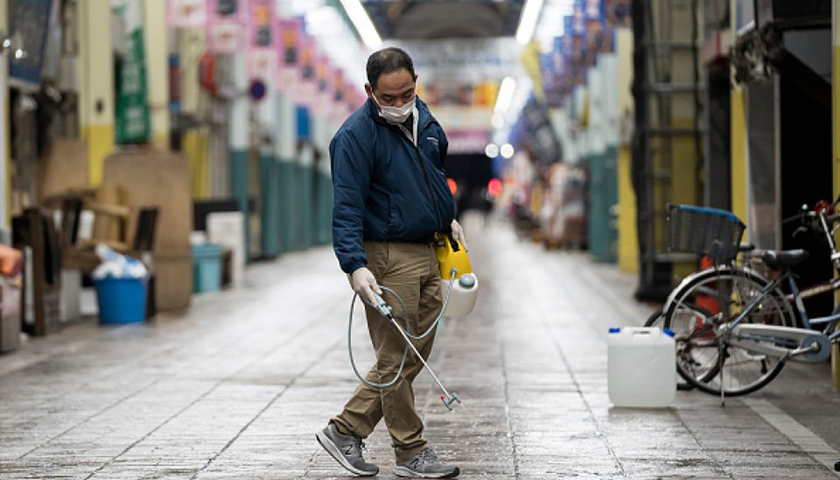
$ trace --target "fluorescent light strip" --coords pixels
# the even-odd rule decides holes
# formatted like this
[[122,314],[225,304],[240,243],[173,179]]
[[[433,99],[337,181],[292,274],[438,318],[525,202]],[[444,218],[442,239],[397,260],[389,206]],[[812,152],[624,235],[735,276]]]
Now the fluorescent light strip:
[[355,28],[361,37],[363,42],[370,48],[377,48],[382,44],[382,40],[370,18],[359,0],[340,0],[345,11],[351,20]]
[[527,0],[527,2],[523,8],[516,34],[516,38],[517,42],[523,45],[527,45],[531,41],[543,6],[544,0]]
[[494,111],[504,114],[509,109],[516,87],[516,81],[511,77],[505,77],[502,81],[500,86]]

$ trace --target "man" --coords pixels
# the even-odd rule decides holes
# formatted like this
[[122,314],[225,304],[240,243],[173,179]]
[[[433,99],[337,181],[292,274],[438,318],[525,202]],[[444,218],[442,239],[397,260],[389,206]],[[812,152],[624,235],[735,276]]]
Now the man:
[[[441,127],[415,92],[417,76],[410,55],[398,48],[387,48],[371,54],[367,62],[367,102],[348,118],[331,141],[330,150],[334,189],[333,232],[334,251],[355,292],[368,301],[374,302],[373,292],[382,295],[379,283],[394,290],[407,305],[410,332],[416,335],[426,331],[436,319],[442,305],[438,265],[432,243],[435,232],[448,232],[463,244],[463,230],[454,219],[455,207],[443,168],[448,142]],[[412,382],[423,366],[410,352],[400,377],[391,387],[378,388],[361,383],[342,411],[317,436],[318,442],[344,467],[357,475],[369,476],[378,474],[378,467],[365,461],[362,454],[363,441],[383,417],[389,431],[396,458],[395,475],[425,478],[454,478],[460,473],[458,468],[440,462],[423,437],[423,424],[415,409]],[[403,357],[406,342],[391,324],[371,308],[367,307],[367,323],[377,361],[366,377],[368,382],[382,384],[394,380]],[[413,343],[425,358],[431,353],[434,334]],[[396,311],[403,322],[401,307]],[[393,306],[394,297],[386,299]]]

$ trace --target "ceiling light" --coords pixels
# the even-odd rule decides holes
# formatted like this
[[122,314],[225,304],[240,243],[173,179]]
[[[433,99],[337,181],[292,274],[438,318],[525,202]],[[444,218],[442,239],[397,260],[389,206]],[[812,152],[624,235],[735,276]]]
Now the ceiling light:
[[345,11],[351,20],[355,28],[359,34],[363,42],[370,48],[377,48],[382,44],[382,40],[370,18],[359,0],[340,0]]
[[502,81],[499,91],[494,111],[503,114],[507,111],[510,106],[516,87],[516,81],[511,77],[505,77]]
[[503,158],[508,159],[512,158],[515,152],[515,150],[513,146],[509,143],[506,143],[501,146],[500,151],[501,154]]
[[544,0],[527,0],[523,8],[516,34],[516,38],[517,42],[523,45],[527,45],[531,41],[540,15]]
[[505,120],[503,114],[497,112],[493,114],[491,121],[494,128],[499,129],[503,128],[505,124]]

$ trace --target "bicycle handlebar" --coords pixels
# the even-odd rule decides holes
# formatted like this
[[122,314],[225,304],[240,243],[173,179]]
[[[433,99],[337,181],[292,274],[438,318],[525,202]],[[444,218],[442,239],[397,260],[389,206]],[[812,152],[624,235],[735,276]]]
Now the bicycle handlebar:
[[[786,225],[798,220],[803,223],[807,220],[813,220],[817,218],[817,213],[813,211],[803,211],[797,214],[783,219],[782,221],[782,225]],[[840,213],[836,213],[838,214],[829,215],[825,217],[826,223],[831,224],[840,221]]]

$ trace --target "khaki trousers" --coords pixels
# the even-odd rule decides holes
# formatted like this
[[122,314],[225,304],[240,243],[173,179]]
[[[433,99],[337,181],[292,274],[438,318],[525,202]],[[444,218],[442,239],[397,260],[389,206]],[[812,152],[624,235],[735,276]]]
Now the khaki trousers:
[[[415,409],[415,400],[412,383],[422,368],[422,363],[409,351],[401,377],[394,385],[381,389],[360,384],[340,415],[333,419],[340,430],[364,439],[371,434],[380,420],[384,418],[398,462],[409,460],[427,446],[423,434],[423,424]],[[404,302],[408,311],[410,334],[419,335],[429,328],[439,313],[442,303],[438,262],[431,244],[376,242],[367,241],[364,245],[368,260],[368,266],[380,284],[397,292]],[[367,324],[377,361],[366,376],[367,380],[374,383],[389,383],[398,371],[406,345],[404,339],[390,322],[366,305]],[[390,293],[383,291],[383,297],[392,308],[399,324],[405,329],[405,320],[401,305]],[[421,340],[415,340],[414,344],[426,360],[431,352],[435,334],[431,333]]]

